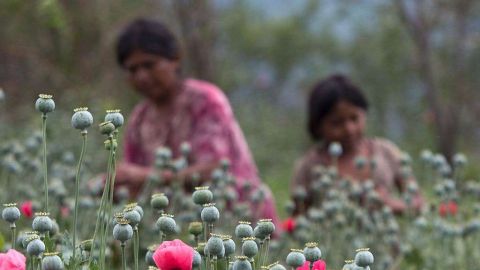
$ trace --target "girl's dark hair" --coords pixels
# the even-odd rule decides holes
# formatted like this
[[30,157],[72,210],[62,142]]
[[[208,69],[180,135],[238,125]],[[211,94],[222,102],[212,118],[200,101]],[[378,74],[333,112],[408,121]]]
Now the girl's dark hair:
[[158,55],[170,60],[180,60],[180,50],[179,45],[173,33],[162,23],[157,21],[146,19],[136,19],[128,25],[125,28],[118,37],[116,45],[116,56],[118,64],[122,66],[130,54],[137,49],[149,53]]
[[322,136],[319,132],[319,127],[324,119],[331,111],[337,103],[343,100],[348,102],[366,111],[368,110],[368,102],[365,97],[360,88],[352,83],[346,76],[338,74],[334,74],[318,82],[312,89],[309,97],[308,106],[308,131],[313,140],[321,140]]

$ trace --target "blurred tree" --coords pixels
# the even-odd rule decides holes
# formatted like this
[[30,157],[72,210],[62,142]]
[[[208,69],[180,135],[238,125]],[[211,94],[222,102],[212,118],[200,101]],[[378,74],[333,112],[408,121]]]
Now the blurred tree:
[[[478,1],[468,0],[446,1],[420,0],[395,0],[395,4],[398,14],[414,45],[416,60],[413,64],[418,74],[417,78],[422,84],[425,94],[427,104],[433,115],[433,124],[437,135],[436,139],[439,150],[449,158],[453,155],[460,136],[465,129],[472,131],[465,123],[465,119],[474,120],[472,113],[477,105],[478,94],[473,90],[475,74],[479,70],[474,68],[478,59],[479,42],[472,42],[478,35],[479,26],[477,12],[479,8]],[[477,54],[476,60],[472,55]]]

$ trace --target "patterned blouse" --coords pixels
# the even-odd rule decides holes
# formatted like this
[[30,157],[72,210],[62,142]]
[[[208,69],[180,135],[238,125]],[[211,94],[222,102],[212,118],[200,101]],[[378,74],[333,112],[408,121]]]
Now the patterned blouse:
[[[155,149],[164,145],[171,149],[174,157],[178,157],[180,153],[180,146],[184,141],[191,144],[190,164],[199,164],[217,162],[225,158],[231,162],[230,171],[237,181],[237,190],[241,193],[240,188],[245,181],[249,181],[254,188],[259,188],[261,184],[255,164],[243,134],[237,122],[227,99],[220,89],[214,85],[207,82],[193,79],[185,79],[183,90],[176,99],[171,117],[162,117],[154,104],[148,100],[143,101],[135,107],[129,119],[126,131],[124,147],[124,162],[145,166],[153,166]],[[277,219],[273,199],[270,192],[266,188],[266,200],[262,207],[262,218],[268,218]]]

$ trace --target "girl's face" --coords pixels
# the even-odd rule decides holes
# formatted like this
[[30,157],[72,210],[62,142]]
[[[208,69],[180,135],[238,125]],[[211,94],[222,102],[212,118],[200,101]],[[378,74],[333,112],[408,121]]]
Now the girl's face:
[[319,131],[323,138],[327,143],[334,142],[340,142],[345,152],[356,148],[363,136],[366,124],[366,112],[362,108],[358,107],[347,101],[341,99],[333,108],[330,113],[326,115],[319,127]]
[[179,61],[173,61],[155,54],[147,53],[140,50],[136,50],[128,56],[124,63],[124,67],[128,72],[128,78],[131,85],[141,94],[157,103],[163,103],[168,100],[176,90],[178,81],[178,75],[177,71],[179,66]]

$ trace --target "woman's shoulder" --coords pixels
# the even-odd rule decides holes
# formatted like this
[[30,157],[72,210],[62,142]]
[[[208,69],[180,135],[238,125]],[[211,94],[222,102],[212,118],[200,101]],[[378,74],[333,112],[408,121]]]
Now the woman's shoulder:
[[197,79],[189,78],[185,79],[184,83],[186,87],[186,93],[196,102],[202,101],[211,105],[217,104],[222,105],[229,105],[228,101],[224,93],[219,87],[212,83]]
[[369,138],[368,140],[376,151],[377,152],[382,153],[380,154],[391,156],[395,158],[400,158],[402,154],[402,152],[398,146],[393,142],[385,138],[377,137],[372,137],[374,138]]

